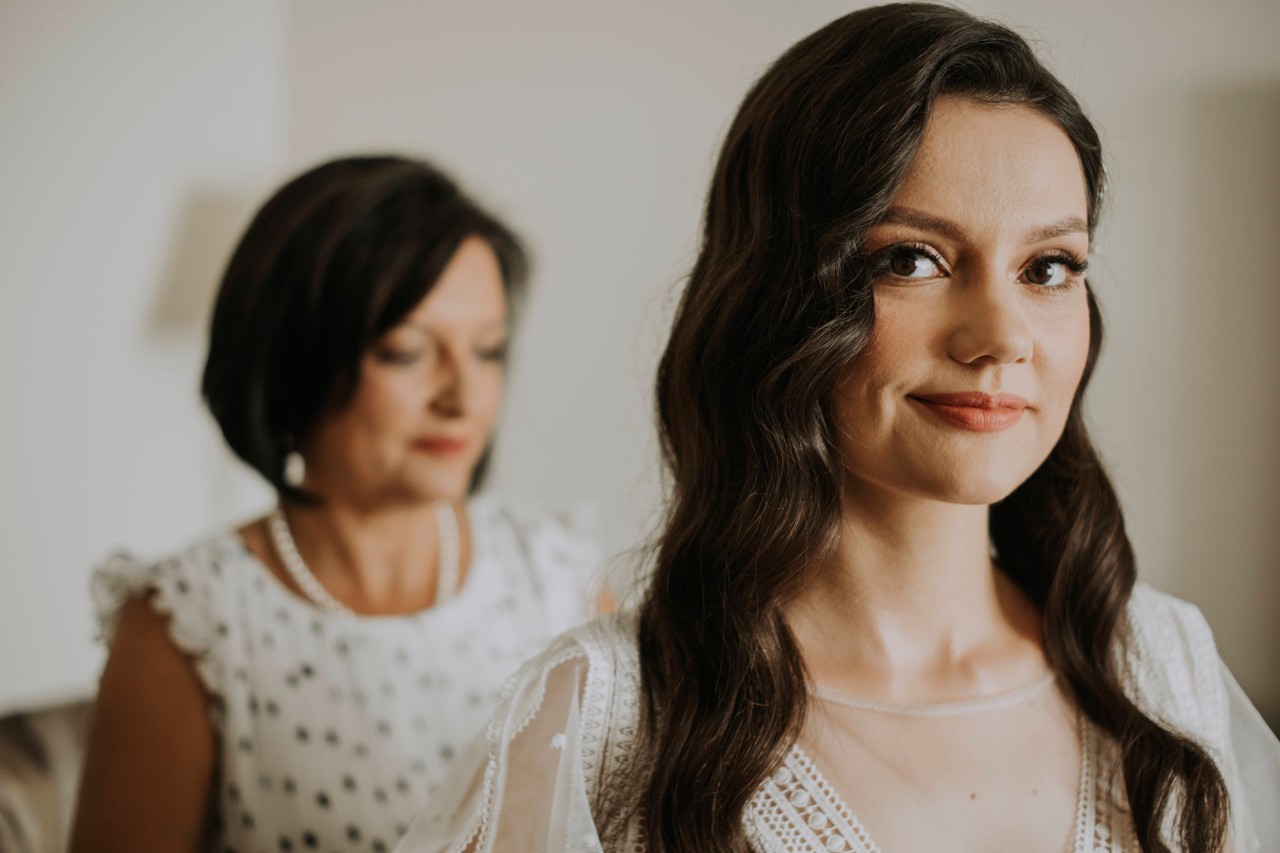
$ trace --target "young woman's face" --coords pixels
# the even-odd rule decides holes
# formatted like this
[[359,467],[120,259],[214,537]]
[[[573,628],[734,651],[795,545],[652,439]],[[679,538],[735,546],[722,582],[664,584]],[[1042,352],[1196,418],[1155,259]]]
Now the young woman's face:
[[348,406],[321,421],[306,441],[307,485],[324,496],[341,494],[356,501],[423,501],[440,497],[461,498],[467,493],[474,468],[487,446],[499,412],[503,385],[503,360],[507,337],[507,309],[501,271],[495,255],[485,240],[473,236],[463,242],[425,298],[397,326],[387,332],[363,357],[358,385]]
[[1044,116],[1026,107],[984,105],[957,98],[943,98],[936,104],[918,152],[886,218],[869,232],[867,242],[878,269],[874,290],[876,316],[871,343],[855,361],[834,399],[849,493],[883,489],[956,503],[989,504],[1007,496],[1044,461],[1060,436],[1087,359],[1090,325],[1082,270],[1089,250],[1086,189],[1079,159],[1065,132]]

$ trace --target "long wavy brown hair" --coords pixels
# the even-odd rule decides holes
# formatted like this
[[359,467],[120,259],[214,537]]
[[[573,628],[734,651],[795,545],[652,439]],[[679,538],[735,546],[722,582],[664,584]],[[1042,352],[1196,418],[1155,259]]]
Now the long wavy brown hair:
[[[834,385],[868,341],[874,321],[871,273],[862,238],[887,210],[917,150],[933,103],[944,94],[1032,108],[1060,125],[1079,154],[1088,193],[1090,229],[1097,223],[1104,181],[1100,139],[1078,103],[1014,31],[952,8],[915,2],[870,8],[842,17],[788,49],[748,93],[727,135],[707,198],[702,243],[657,374],[657,406],[672,495],[639,619],[644,753],[653,759],[637,778],[630,816],[641,815],[650,849],[664,852],[749,851],[742,824],[745,805],[794,744],[806,713],[806,667],[783,612],[835,546],[842,513],[842,466],[830,404]],[[1088,363],[1063,434],[1045,463],[1008,498],[989,508],[989,533],[1001,567],[1042,610],[1048,658],[1087,716],[1120,744],[1131,816],[1143,850],[1217,850],[1225,840],[1228,806],[1224,781],[1202,747],[1144,715],[1122,686],[1123,615],[1135,580],[1135,560],[1116,495],[1086,430],[1080,404],[1103,338],[1100,314],[1090,291],[1091,342]],[[1176,837],[1161,836],[1167,818]]]

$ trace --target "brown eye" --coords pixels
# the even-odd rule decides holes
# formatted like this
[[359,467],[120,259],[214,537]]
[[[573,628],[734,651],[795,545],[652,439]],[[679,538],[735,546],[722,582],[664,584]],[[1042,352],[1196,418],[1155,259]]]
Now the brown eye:
[[890,271],[894,274],[903,277],[910,277],[914,273],[918,263],[918,258],[908,255],[900,255],[890,260]]
[[941,274],[940,264],[924,250],[907,246],[899,246],[894,248],[885,260],[883,269],[889,274],[895,277],[905,279],[926,279],[935,277]]
[[1053,258],[1041,258],[1032,262],[1026,269],[1024,274],[1025,280],[1029,283],[1042,286],[1056,286],[1065,282],[1067,275],[1066,265],[1062,260]]

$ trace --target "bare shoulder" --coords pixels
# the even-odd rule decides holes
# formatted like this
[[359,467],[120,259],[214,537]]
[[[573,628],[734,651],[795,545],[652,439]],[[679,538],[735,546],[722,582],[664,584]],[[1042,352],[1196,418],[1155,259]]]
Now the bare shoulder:
[[210,714],[210,698],[196,673],[192,659],[172,642],[166,616],[152,608],[149,595],[131,597],[121,607],[93,711],[71,849],[74,853],[111,849],[143,849],[161,851],[197,850],[204,835],[216,756],[216,736]]
[[140,697],[155,695],[170,696],[175,693],[199,700],[204,708],[208,697],[193,667],[191,657],[176,646],[172,638],[168,615],[162,613],[152,606],[150,593],[132,597],[121,607],[99,695],[101,701],[104,691],[123,683],[129,686],[131,696]]

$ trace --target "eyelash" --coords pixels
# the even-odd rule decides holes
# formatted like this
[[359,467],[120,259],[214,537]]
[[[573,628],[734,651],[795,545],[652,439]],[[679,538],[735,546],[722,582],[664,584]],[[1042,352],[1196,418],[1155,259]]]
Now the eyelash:
[[[941,270],[945,270],[946,266],[936,252],[927,245],[919,242],[899,242],[887,246],[875,252],[872,258],[872,269],[873,279],[879,279],[886,276],[893,276],[902,280],[909,280],[904,277],[897,276],[890,271],[890,263],[897,258],[923,256]],[[1069,272],[1067,279],[1059,285],[1030,285],[1036,289],[1051,292],[1061,292],[1076,286],[1088,267],[1087,261],[1070,253],[1060,250],[1051,250],[1034,258],[1024,268],[1040,262],[1057,263],[1062,264]]]

